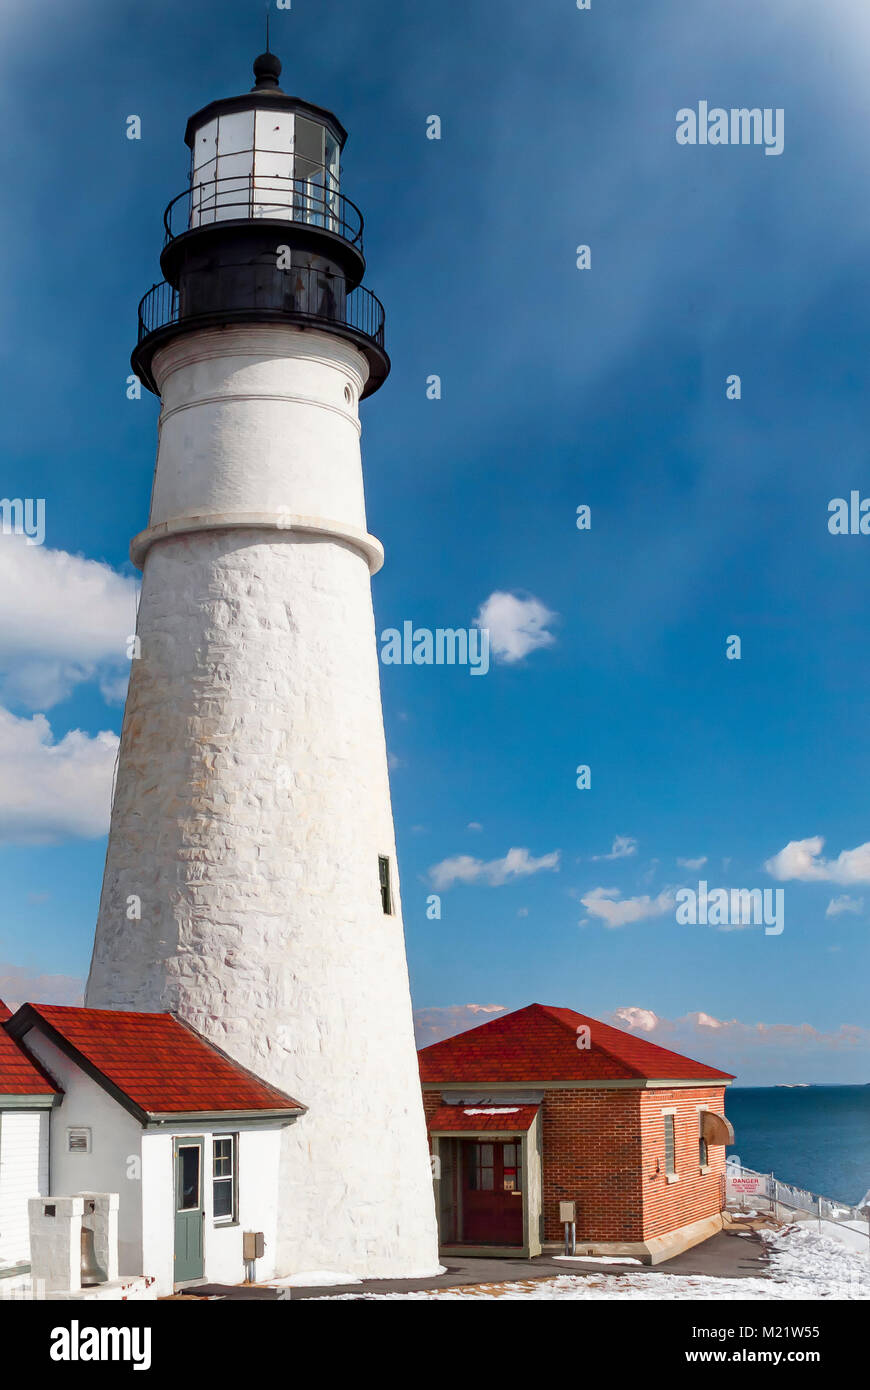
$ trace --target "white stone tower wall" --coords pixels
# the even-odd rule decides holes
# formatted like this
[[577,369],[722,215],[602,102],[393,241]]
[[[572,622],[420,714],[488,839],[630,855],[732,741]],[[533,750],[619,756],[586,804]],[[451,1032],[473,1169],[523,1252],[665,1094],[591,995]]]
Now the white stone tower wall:
[[[164,402],[150,528],[136,543],[145,556],[138,628],[142,654],[133,664],[124,721],[106,867],[87,1002],[94,1007],[172,1009],[240,1061],[298,1098],[310,1111],[285,1132],[280,1201],[281,1271],[333,1267],[373,1277],[428,1274],[438,1265],[434,1207],[412,1027],[370,585],[380,548],[366,536],[356,403],[365,377],[365,360],[340,338],[286,327],[262,326],[187,335],[173,342],[154,363]],[[390,857],[395,912],[384,915],[378,883],[378,855]],[[141,920],[127,916],[131,897],[141,899]]]

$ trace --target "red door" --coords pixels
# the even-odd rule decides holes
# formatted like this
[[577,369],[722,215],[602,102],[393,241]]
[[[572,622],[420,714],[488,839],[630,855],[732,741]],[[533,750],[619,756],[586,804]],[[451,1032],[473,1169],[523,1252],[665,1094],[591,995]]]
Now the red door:
[[523,1246],[523,1204],[520,1142],[489,1141],[483,1142],[472,1141],[464,1143],[462,1223],[464,1243]]

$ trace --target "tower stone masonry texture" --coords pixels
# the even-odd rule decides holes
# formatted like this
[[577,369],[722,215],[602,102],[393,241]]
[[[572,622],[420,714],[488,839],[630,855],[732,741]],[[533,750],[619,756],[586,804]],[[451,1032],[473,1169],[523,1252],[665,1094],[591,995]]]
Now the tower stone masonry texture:
[[[281,1274],[329,1267],[368,1277],[427,1276],[438,1267],[434,1203],[412,1025],[370,581],[383,556],[379,542],[366,531],[358,401],[378,388],[389,372],[380,302],[363,287],[362,217],[339,189],[339,155],[347,135],[333,114],[282,92],[278,59],[267,53],[255,62],[256,87],[247,95],[213,102],[190,119],[185,137],[191,150],[190,188],[167,209],[162,283],[142,299],[134,371],[161,400],[158,451],[148,526],[130,546],[143,575],[134,658],[124,716],[105,872],[86,1000],[90,1007],[172,1011],[246,1066],[301,1100],[308,1112],[283,1132],[278,1263]],[[392,903],[385,901],[378,873],[387,859]]]

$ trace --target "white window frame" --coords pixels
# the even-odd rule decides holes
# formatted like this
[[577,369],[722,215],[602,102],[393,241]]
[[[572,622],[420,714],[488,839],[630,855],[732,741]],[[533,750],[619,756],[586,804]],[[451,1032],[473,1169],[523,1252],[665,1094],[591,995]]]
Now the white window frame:
[[[679,1174],[677,1168],[677,1128],[676,1123],[677,1111],[676,1107],[663,1108],[661,1112],[663,1120],[663,1136],[666,1182],[670,1184],[679,1181]],[[667,1144],[666,1139],[668,1118],[672,1122],[673,1132],[673,1170],[667,1170]]]
[[[226,1226],[238,1224],[238,1134],[234,1132],[212,1133],[212,1161],[211,1165],[212,1185],[212,1218],[215,1226]],[[215,1177],[215,1146],[217,1141],[229,1140],[231,1144],[231,1174]],[[216,1216],[214,1195],[216,1184],[231,1182],[232,1199],[230,1214]]]

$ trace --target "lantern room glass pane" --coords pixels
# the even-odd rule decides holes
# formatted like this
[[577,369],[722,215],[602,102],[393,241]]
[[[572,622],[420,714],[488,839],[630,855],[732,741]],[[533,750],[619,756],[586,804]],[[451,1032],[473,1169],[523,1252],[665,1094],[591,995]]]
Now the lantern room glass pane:
[[320,169],[324,163],[324,127],[304,117],[297,115],[295,139],[296,171],[297,177],[306,177],[314,169]]
[[340,151],[338,140],[322,123],[293,112],[278,112],[253,107],[247,111],[230,113],[204,124],[194,135],[191,182],[192,192],[188,224],[191,228],[225,220],[255,218],[279,218],[321,227],[343,234],[339,195]]

